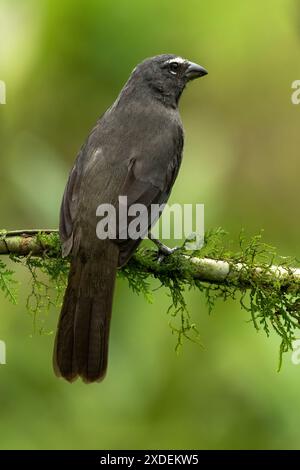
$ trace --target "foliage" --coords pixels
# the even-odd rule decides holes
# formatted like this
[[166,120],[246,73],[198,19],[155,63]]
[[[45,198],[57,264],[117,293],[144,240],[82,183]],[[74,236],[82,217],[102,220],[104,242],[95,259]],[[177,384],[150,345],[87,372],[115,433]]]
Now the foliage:
[[60,307],[65,289],[66,285],[69,268],[69,261],[60,257],[60,242],[57,234],[47,234],[39,233],[36,237],[38,242],[43,246],[47,247],[41,257],[29,255],[25,257],[14,255],[9,255],[13,261],[21,264],[28,269],[31,275],[31,289],[26,301],[26,306],[28,313],[33,317],[33,326],[34,332],[45,333],[44,327],[45,315],[49,313],[51,307]]
[[13,271],[8,269],[5,264],[1,259],[0,261],[0,288],[3,292],[6,298],[7,298],[14,304],[18,303],[17,302],[16,282],[14,278],[13,277],[14,272]]
[[[189,312],[184,295],[187,290],[195,289],[205,295],[209,312],[211,312],[217,300],[239,299],[241,307],[249,313],[254,327],[258,330],[263,329],[268,337],[273,329],[281,338],[279,369],[282,361],[282,354],[291,349],[300,320],[300,285],[292,276],[292,267],[297,263],[295,259],[278,257],[274,248],[262,242],[262,233],[247,240],[243,231],[239,237],[238,247],[233,251],[231,243],[226,242],[224,230],[219,228],[206,233],[203,247],[192,253],[185,250],[185,244],[171,255],[158,262],[156,249],[140,248],[126,266],[119,271],[119,277],[127,280],[134,293],[143,294],[148,301],[152,302],[154,291],[150,282],[151,278],[157,279],[162,287],[168,290],[170,298],[170,306],[168,310],[172,332],[178,336],[176,350],[181,346],[184,338],[199,342],[199,334]],[[66,284],[70,261],[61,258],[59,237],[56,233],[49,234],[39,233],[36,237],[37,242],[45,248],[41,257],[30,255],[24,257],[11,254],[12,261],[20,263],[29,269],[32,278],[31,291],[27,300],[27,310],[33,317],[35,330],[44,331],[37,322],[42,311],[48,312],[51,307],[60,305]],[[201,258],[209,258],[228,261],[231,267],[231,275],[225,282],[217,284],[200,281],[195,275],[195,267],[189,260],[189,256]],[[0,260],[0,287],[8,299],[16,304],[16,282],[10,269]],[[272,268],[274,263],[286,269],[289,274],[282,278],[273,275]],[[241,269],[237,270],[236,266],[240,263]],[[2,233],[2,240],[7,234]]]
[[[279,368],[282,362],[282,354],[292,349],[292,342],[295,338],[295,331],[299,327],[300,317],[300,284],[288,278],[280,279],[272,275],[271,266],[275,263],[289,270],[295,265],[296,260],[292,258],[284,258],[277,256],[274,248],[262,242],[262,233],[247,240],[242,230],[239,239],[239,247],[238,251],[232,251],[231,244],[224,241],[226,233],[223,229],[219,228],[206,233],[204,246],[190,255],[201,258],[206,257],[218,260],[227,260],[231,265],[234,273],[234,267],[238,262],[243,264],[242,272],[235,272],[228,282],[221,284],[206,283],[195,279],[193,265],[181,255],[187,253],[183,247],[168,258],[160,265],[155,261],[156,253],[152,250],[140,250],[129,264],[126,270],[125,274],[129,272],[131,277],[134,275],[137,281],[139,275],[144,274],[145,269],[161,282],[161,286],[169,288],[172,315],[179,320],[176,326],[171,322],[172,330],[178,334],[178,345],[182,345],[182,337],[198,340],[198,331],[189,314],[184,296],[185,289],[196,289],[205,295],[209,311],[211,312],[217,300],[239,299],[241,307],[250,313],[252,322],[256,330],[263,329],[268,337],[272,329],[281,337]],[[256,273],[255,268],[260,268],[260,275]],[[144,283],[141,292],[145,290]]]

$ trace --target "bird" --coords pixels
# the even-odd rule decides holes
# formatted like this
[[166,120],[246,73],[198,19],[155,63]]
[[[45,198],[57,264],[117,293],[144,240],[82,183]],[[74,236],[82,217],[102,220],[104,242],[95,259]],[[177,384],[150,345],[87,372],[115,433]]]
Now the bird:
[[[105,377],[107,368],[109,335],[114,289],[117,270],[126,264],[143,239],[119,238],[99,239],[96,232],[96,211],[99,204],[111,204],[118,212],[119,196],[126,196],[128,207],[133,204],[142,204],[148,208],[153,204],[163,204],[167,202],[181,165],[184,141],[184,132],[178,106],[182,92],[190,81],[205,76],[208,72],[204,67],[174,54],[162,54],[146,59],[136,66],[115,101],[97,121],[78,154],[68,179],[61,203],[59,229],[63,257],[70,257],[70,269],[55,338],[53,364],[55,374],[71,382],[80,377],[86,383],[99,382]],[[150,231],[153,220],[148,218],[146,228]]]

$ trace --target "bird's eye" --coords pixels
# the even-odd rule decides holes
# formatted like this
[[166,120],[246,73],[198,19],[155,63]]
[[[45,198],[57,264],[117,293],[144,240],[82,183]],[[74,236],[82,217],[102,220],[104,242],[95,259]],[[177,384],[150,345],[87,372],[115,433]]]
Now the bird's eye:
[[171,62],[169,66],[170,73],[173,73],[171,74],[176,75],[178,71],[179,65],[177,62]]

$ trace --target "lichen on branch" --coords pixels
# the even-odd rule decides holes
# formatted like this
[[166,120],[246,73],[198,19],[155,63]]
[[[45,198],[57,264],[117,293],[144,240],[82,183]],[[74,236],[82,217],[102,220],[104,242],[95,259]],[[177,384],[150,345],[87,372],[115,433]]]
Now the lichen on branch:
[[[159,281],[160,286],[168,290],[170,297],[170,323],[172,330],[178,337],[177,347],[181,345],[184,338],[197,341],[199,336],[196,325],[192,320],[186,304],[185,291],[195,289],[205,296],[209,311],[211,311],[217,299],[235,299],[239,301],[242,308],[248,312],[254,326],[258,330],[263,329],[267,335],[273,330],[281,337],[280,356],[280,367],[283,353],[292,349],[292,343],[300,323],[300,269],[295,267],[295,259],[278,257],[274,249],[262,242],[261,233],[247,240],[243,232],[240,234],[238,250],[232,251],[226,242],[225,233],[221,228],[206,233],[204,246],[199,250],[192,252],[186,250],[185,245],[161,262],[158,261],[157,250],[141,247],[135,254],[126,266],[119,271],[118,276],[127,280],[131,289],[136,293],[143,293],[148,300],[152,301],[154,292],[150,282],[153,278]],[[32,286],[27,301],[27,308],[33,316],[35,325],[42,310],[48,310],[52,305],[59,306],[65,289],[69,267],[69,260],[61,258],[61,248],[57,230],[20,230],[11,232],[0,231],[0,255],[8,255],[12,260],[25,266],[31,272]],[[16,286],[12,271],[0,259],[0,288],[9,300],[16,303]]]

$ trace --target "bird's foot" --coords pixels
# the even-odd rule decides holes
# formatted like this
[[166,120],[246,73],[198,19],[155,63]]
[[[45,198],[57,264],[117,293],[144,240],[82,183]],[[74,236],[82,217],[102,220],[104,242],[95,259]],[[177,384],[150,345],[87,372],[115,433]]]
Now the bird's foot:
[[180,247],[177,247],[171,248],[164,244],[159,240],[154,237],[151,233],[148,234],[149,238],[158,248],[158,262],[161,263],[165,258],[166,257],[172,254],[180,249]]
[[163,246],[163,251],[159,249],[158,262],[159,263],[160,263],[168,256],[172,254],[181,248],[179,247],[169,248],[168,246],[164,245]]

